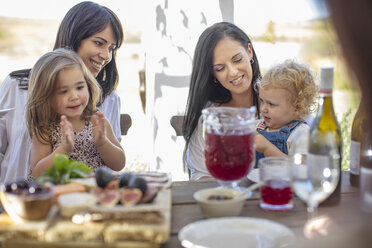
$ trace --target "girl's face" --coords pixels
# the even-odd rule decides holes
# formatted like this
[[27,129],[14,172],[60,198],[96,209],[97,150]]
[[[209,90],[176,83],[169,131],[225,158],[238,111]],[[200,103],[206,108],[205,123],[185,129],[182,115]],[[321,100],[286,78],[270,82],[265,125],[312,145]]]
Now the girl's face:
[[76,67],[67,68],[62,70],[58,73],[55,92],[52,105],[54,109],[54,111],[61,115],[65,115],[70,120],[77,117],[81,116],[88,103],[90,97],[88,87],[83,74],[80,68],[76,66]]
[[252,47],[250,43],[248,46],[248,51],[240,42],[228,37],[227,37],[220,40],[217,44],[214,50],[213,55],[213,71],[214,75],[221,84],[225,88],[230,91],[232,95],[246,93],[251,86],[252,76],[252,68],[250,62],[253,56]]
[[81,41],[81,43],[77,51],[77,53],[82,59],[87,67],[96,78],[98,75],[102,68],[103,68],[110,62],[112,58],[112,54],[116,47],[116,41],[114,33],[111,25],[108,25],[104,30],[93,35]]
[[289,102],[290,96],[290,92],[284,89],[273,88],[269,88],[265,89],[260,88],[259,93],[260,108],[261,114],[265,121],[267,127],[269,127],[271,131],[278,131],[282,127],[287,124],[297,119],[298,112],[295,106]]

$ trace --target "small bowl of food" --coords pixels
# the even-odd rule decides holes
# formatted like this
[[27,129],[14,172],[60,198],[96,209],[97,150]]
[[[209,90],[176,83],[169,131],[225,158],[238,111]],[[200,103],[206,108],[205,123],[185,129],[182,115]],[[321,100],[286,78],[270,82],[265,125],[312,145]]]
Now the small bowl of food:
[[241,194],[241,191],[233,189],[225,188],[206,188],[198,191],[194,193],[193,197],[198,203],[201,210],[203,214],[206,218],[223,217],[230,216],[238,216],[241,212],[246,198],[244,194]]
[[41,220],[47,216],[52,206],[53,202],[54,189],[53,184],[49,183],[45,183],[41,184],[34,182],[27,182],[23,180],[18,180],[0,186],[0,197],[3,207],[12,220],[17,222],[21,222],[25,220]]

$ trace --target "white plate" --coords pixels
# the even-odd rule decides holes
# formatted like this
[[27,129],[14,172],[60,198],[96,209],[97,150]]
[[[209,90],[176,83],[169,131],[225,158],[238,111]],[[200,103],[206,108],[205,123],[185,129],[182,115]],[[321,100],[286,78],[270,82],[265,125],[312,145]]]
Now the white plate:
[[7,108],[9,109],[4,109],[0,110],[0,117],[1,117],[10,111],[16,109],[14,108]]
[[187,225],[180,230],[178,237],[183,247],[190,248],[208,248],[206,247],[221,248],[231,247],[238,248],[242,247],[259,248],[284,248],[295,241],[295,236],[293,232],[283,225],[269,220],[256,218],[242,217],[228,217],[226,218],[217,218],[198,221]]
[[259,170],[257,167],[256,169],[252,169],[250,173],[247,176],[248,179],[252,181],[257,183],[258,181],[259,183]]

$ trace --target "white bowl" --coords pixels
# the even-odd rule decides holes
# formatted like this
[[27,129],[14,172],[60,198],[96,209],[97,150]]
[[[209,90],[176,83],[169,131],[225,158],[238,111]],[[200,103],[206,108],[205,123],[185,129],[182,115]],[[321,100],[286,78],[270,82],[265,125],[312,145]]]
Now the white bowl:
[[[245,199],[245,195],[239,195],[241,191],[232,189],[222,188],[209,188],[196,191],[193,196],[198,203],[203,214],[206,218],[221,217],[234,216],[238,216],[241,212],[244,205]],[[215,196],[228,197],[232,199],[214,200],[207,199],[211,196]]]

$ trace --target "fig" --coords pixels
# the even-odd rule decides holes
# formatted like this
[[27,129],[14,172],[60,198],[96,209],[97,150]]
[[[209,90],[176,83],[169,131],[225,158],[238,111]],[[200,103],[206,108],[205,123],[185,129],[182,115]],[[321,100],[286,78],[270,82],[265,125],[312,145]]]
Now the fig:
[[118,190],[103,190],[99,195],[98,200],[99,202],[102,206],[111,207],[115,206],[119,201],[120,197]]
[[91,189],[90,192],[93,196],[95,196],[98,201],[100,197],[100,196],[104,190],[101,188],[98,187]]
[[107,190],[117,190],[118,188],[118,180],[116,179],[117,180],[113,180],[108,183],[104,189]]
[[113,175],[112,170],[105,166],[100,166],[102,167],[98,167],[95,171],[95,174],[96,182],[99,187],[104,188],[111,182],[113,178]]
[[147,188],[147,184],[146,180],[141,177],[133,176],[130,179],[127,187],[131,189],[134,188],[140,189],[142,191],[142,195],[145,195],[146,193]]
[[134,205],[140,202],[142,198],[142,191],[136,188],[129,189],[127,188],[122,188],[124,189],[120,189],[120,201],[123,205],[128,206]]
[[159,190],[155,187],[149,187],[148,185],[146,192],[146,193],[142,198],[141,203],[149,203],[154,202],[152,201],[156,198],[158,191]]
[[129,183],[130,178],[133,176],[131,173],[123,173],[119,178],[119,188],[123,187],[127,187]]

